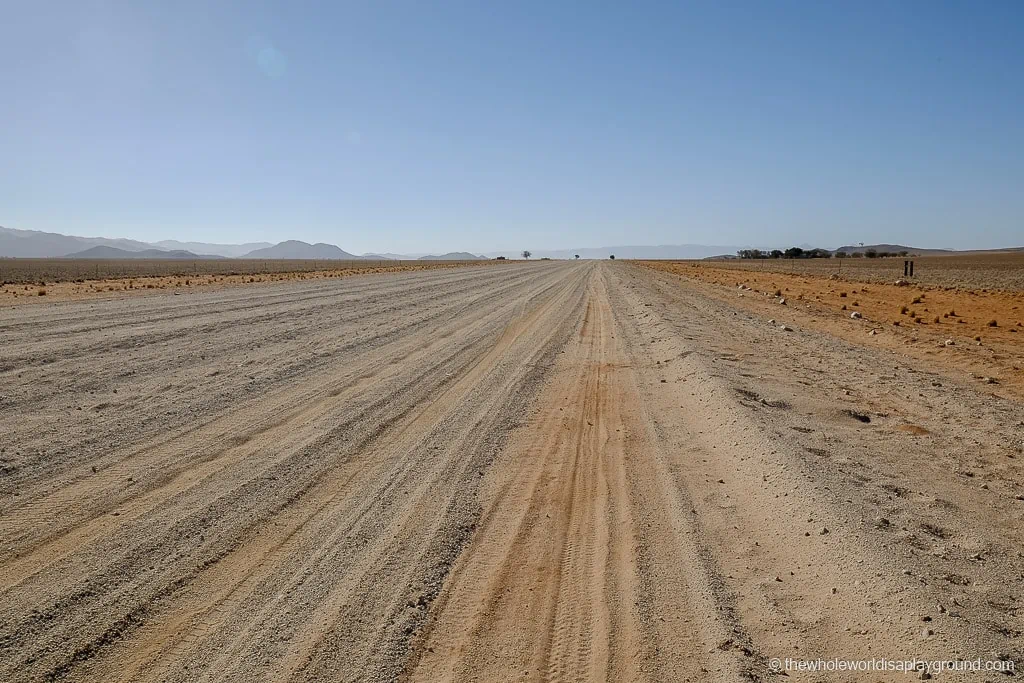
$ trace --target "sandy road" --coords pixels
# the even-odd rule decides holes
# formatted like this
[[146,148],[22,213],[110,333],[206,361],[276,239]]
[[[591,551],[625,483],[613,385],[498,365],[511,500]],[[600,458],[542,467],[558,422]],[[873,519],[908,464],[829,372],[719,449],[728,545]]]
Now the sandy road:
[[[234,680],[768,680],[773,657],[1020,659],[1024,428],[1022,405],[962,386],[915,361],[795,328],[787,331],[658,273],[623,263],[537,263],[390,275],[89,303],[47,304],[0,311],[0,680],[209,681]],[[795,680],[891,680],[888,674],[810,675],[790,672]],[[946,680],[987,680],[996,674],[945,674]]]

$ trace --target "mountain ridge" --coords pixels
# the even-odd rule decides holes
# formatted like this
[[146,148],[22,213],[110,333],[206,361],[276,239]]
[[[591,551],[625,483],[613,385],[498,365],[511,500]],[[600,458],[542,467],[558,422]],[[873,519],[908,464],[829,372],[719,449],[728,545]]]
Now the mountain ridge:
[[363,258],[345,251],[333,244],[321,243],[310,244],[299,240],[286,240],[270,247],[254,250],[241,257],[248,259],[303,259],[358,260]]

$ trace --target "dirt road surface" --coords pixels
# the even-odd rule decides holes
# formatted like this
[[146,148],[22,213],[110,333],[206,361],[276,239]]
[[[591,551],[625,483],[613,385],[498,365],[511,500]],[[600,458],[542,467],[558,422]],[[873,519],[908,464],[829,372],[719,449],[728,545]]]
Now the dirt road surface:
[[[390,274],[87,302],[49,303],[0,311],[0,681],[139,681],[573,681],[902,680],[919,674],[777,672],[778,660],[976,660],[1022,664],[1021,596],[1024,573],[1024,406],[890,349],[867,347],[707,297],[676,276],[621,262],[543,263]],[[1006,680],[1000,672],[944,672],[940,680]]]

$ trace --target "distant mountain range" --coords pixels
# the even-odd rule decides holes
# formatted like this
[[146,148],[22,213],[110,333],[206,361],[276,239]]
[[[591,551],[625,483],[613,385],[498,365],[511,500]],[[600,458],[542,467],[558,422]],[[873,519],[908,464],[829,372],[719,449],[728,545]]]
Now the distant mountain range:
[[55,233],[25,230],[17,230],[0,227],[0,256],[17,257],[44,257],[63,256],[84,250],[94,246],[109,246],[129,251],[138,251],[154,248],[152,244],[127,239],[92,238],[71,236]]
[[143,259],[147,258],[184,259],[235,258],[277,259],[362,259],[334,245],[322,243],[310,244],[295,240],[289,240],[275,245],[268,242],[260,242],[241,244],[222,244],[165,240],[154,243],[149,243],[126,239],[74,236],[30,230],[20,230],[0,227],[0,257],[49,258]]
[[[497,251],[479,255],[463,251],[440,254],[425,254],[371,253],[360,256],[347,252],[335,245],[324,243],[311,244],[296,240],[289,240],[276,244],[257,242],[241,244],[223,244],[167,240],[151,243],[119,238],[84,237],[29,230],[21,230],[0,227],[0,257],[41,258],[69,258],[136,259],[145,258],[186,259],[231,258],[319,260],[386,259],[417,260],[476,260],[503,256],[509,259],[521,259],[521,251]],[[738,250],[745,247],[714,245],[681,244],[651,246],[629,245],[589,248],[532,251],[532,258],[567,259],[606,259],[613,255],[621,259],[685,259],[734,258]],[[835,252],[855,253],[873,249],[878,252],[898,253],[904,251],[914,255],[932,255],[1002,251],[1023,251],[1024,247],[969,251],[919,248],[890,244],[840,246]],[[782,250],[790,245],[775,245]],[[799,245],[806,250],[811,245]]]
[[171,250],[184,250],[199,254],[207,254],[233,258],[243,256],[253,251],[274,246],[271,242],[258,242],[239,244],[217,244],[194,242],[181,242],[174,240],[163,240],[152,244],[157,248]]
[[82,251],[66,255],[65,258],[88,259],[184,259],[190,260],[205,259],[222,259],[226,257],[214,255],[203,255],[183,250],[170,250],[148,249],[137,251],[130,251],[104,245],[99,245]]

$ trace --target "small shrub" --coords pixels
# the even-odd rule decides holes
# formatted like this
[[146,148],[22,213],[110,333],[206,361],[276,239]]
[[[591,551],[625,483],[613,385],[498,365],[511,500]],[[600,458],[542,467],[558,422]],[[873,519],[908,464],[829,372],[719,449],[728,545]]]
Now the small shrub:
[[45,296],[47,295],[47,291],[44,289],[40,289],[37,293],[38,296]]
[[922,298],[920,297],[916,297],[912,300],[912,304],[918,304],[922,303]]
[[908,307],[904,305],[905,306],[901,306],[900,311],[900,313],[904,315],[908,313]]
[[847,293],[848,292],[840,292],[839,296],[842,298],[846,298],[848,296]]
[[994,320],[990,320],[987,324],[987,326],[992,327],[997,327],[998,325],[997,320],[993,319]]

